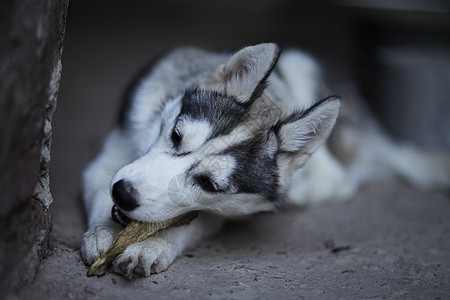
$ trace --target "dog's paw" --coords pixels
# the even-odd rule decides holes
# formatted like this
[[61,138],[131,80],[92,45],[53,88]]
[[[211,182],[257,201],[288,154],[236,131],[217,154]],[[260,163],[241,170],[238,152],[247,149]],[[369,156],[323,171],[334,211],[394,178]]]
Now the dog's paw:
[[112,224],[110,225],[103,225],[92,228],[85,232],[83,236],[82,243],[80,251],[83,259],[86,264],[90,265],[94,262],[104,253],[110,248],[115,238],[122,229],[120,225],[116,224]]
[[130,279],[134,276],[143,276],[147,277],[154,273],[158,273],[166,270],[172,263],[180,252],[175,245],[163,239],[150,238],[145,241],[128,246],[126,250],[115,259],[113,263],[113,271]]

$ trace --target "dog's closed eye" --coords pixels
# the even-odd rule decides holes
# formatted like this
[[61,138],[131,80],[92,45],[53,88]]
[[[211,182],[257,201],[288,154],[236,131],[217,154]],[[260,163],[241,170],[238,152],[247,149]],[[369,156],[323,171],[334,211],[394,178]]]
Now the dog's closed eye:
[[203,189],[204,191],[209,192],[219,192],[220,190],[220,189],[217,184],[210,179],[210,178],[205,175],[200,175],[195,177],[195,183]]

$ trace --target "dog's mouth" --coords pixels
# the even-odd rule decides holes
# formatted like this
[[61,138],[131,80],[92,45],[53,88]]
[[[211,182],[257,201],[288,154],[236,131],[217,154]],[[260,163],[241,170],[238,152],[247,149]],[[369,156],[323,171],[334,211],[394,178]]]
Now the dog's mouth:
[[113,205],[111,213],[112,219],[117,223],[123,226],[127,226],[131,219],[124,215],[119,209],[116,205]]
[[[113,205],[111,213],[112,219],[117,223],[123,226],[127,226],[131,219],[124,215],[116,205]],[[188,224],[197,217],[198,213],[198,211],[194,211],[183,214],[179,219],[177,216],[177,220],[176,223],[171,226],[179,226]]]

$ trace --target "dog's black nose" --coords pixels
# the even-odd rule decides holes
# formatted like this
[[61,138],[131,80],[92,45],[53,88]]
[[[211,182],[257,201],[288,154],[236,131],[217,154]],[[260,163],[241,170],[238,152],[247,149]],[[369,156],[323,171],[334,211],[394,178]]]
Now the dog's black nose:
[[113,199],[116,205],[122,209],[126,211],[131,211],[138,207],[138,204],[135,198],[135,190],[131,184],[123,180],[120,180],[113,185],[112,194]]

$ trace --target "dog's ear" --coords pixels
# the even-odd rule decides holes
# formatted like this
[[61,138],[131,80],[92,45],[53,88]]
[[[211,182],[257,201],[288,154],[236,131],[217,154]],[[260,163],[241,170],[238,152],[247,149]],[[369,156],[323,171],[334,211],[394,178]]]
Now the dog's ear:
[[265,43],[247,47],[242,49],[236,53],[224,64],[219,66],[208,78],[204,85],[205,87],[227,95],[232,96],[241,104],[249,104],[261,95],[267,84],[267,79],[279,58],[280,52],[280,48],[277,44],[271,43]]
[[280,171],[284,173],[279,175],[290,176],[295,171],[303,166],[317,149],[327,138],[331,132],[335,124],[340,108],[340,100],[337,96],[332,96],[318,102],[306,110],[292,114],[276,126],[276,132],[279,143],[279,151],[277,161]]

